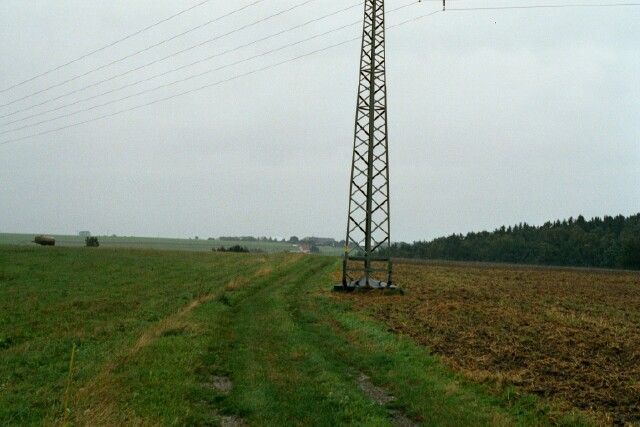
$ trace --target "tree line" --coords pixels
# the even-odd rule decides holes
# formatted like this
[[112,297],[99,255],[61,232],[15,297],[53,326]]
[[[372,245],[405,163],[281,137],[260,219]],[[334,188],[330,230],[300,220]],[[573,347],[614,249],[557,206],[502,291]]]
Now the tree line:
[[525,223],[507,227],[503,226],[493,231],[472,232],[465,235],[457,234],[428,241],[417,241],[411,244],[405,243],[395,243],[391,245],[391,256],[401,258],[431,259],[463,261],[478,261],[546,265],[636,269],[640,269],[640,213],[626,217],[621,215],[598,217],[587,220],[581,215],[576,218],[547,222],[541,226],[532,226]]

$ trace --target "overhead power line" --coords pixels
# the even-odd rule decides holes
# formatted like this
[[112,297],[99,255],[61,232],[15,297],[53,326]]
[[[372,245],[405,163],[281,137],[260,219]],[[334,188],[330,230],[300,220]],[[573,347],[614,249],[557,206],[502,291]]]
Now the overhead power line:
[[[361,40],[361,36],[353,38],[336,43],[304,54],[240,74],[195,88],[142,104],[120,110],[97,117],[48,130],[0,142],[0,146],[17,142],[83,125],[119,115],[140,109],[180,97],[217,86],[262,72],[335,48],[342,46],[346,44]],[[389,29],[399,27],[443,12],[438,10],[386,27]],[[410,5],[405,5],[389,12],[400,10]],[[339,31],[337,28],[329,32]],[[349,24],[344,27],[352,26],[354,24]]]
[[272,49],[243,59],[198,73],[193,75],[148,89],[132,94],[83,109],[44,120],[17,128],[0,132],[0,135],[15,132],[75,115],[103,107],[162,89],[181,83],[218,71],[238,65],[301,44],[356,25],[360,24],[360,21],[356,21],[325,32]]
[[[49,103],[123,76],[171,58],[257,24],[278,15],[305,5],[316,0],[308,0],[286,10],[219,36],[213,38],[140,66],[84,87],[1,116],[0,118],[5,118]],[[246,6],[208,22],[198,26],[165,40],[80,75],[4,104],[0,105],[0,108],[5,107],[68,83],[120,62],[196,30],[254,5],[265,0],[259,0]],[[447,10],[456,11],[520,9],[563,8],[598,7],[609,7],[640,6],[640,3],[615,3],[611,4],[579,4],[557,5],[504,6],[492,7],[450,8]],[[49,71],[45,74],[56,70],[107,48],[191,10],[209,1],[207,0],[192,7],[123,38],[106,46]],[[419,0],[426,2],[440,2],[440,0]],[[27,119],[27,118],[3,124],[7,125]],[[0,91],[3,92],[11,88]],[[37,78],[38,76],[28,80]]]
[[467,11],[490,10],[498,10],[521,9],[539,9],[572,8],[592,8],[615,7],[627,7],[640,6],[640,3],[614,3],[610,4],[575,4],[553,5],[534,5],[512,6],[479,7],[457,8],[447,8],[447,11]]
[[211,1],[212,0],[205,0],[155,23],[115,41],[63,64],[11,86],[1,90],[0,93],[3,93],[51,73],[100,52],[138,35],[146,31],[171,20]]
[[[0,119],[9,117],[50,103],[68,96],[82,92],[88,89],[124,76],[156,64],[223,38],[277,17],[301,7],[314,0],[308,0],[280,11],[271,15],[225,33],[180,50],[171,54],[91,84],[44,101],[1,116]],[[52,109],[5,123],[0,126],[5,126],[35,117],[70,106],[133,86],[153,79],[197,64],[251,45],[322,20],[362,5],[362,1],[358,3],[320,17],[292,27],[255,41],[208,57],[191,63],[118,88]]]
[[0,145],[4,145],[23,140],[52,133],[70,128],[75,127],[136,110],[170,100],[179,97],[223,84],[245,77],[265,71],[315,54],[329,50],[360,39],[360,37],[347,40],[302,55],[260,68],[222,80],[176,94],[150,102],[125,109],[94,118],[53,129],[1,142]]
[[[0,146],[56,132],[112,117],[193,93],[265,71],[301,59],[353,42],[361,39],[358,37],[334,44],[273,64],[256,69],[221,80],[175,94],[146,103],[123,109],[97,117],[48,130],[0,142]],[[450,10],[494,10],[524,8],[528,9],[539,8],[549,8],[549,5],[534,5],[530,6],[508,6],[489,8],[473,8],[449,9]],[[640,3],[616,3],[618,4],[584,5],[558,5],[564,7],[611,7],[640,6]],[[443,12],[439,10],[434,12],[429,13],[386,27],[389,29],[402,26],[425,18]],[[291,45],[289,45],[255,56],[264,56],[275,51],[281,50]],[[322,34],[323,35],[354,25],[350,24]],[[105,105],[99,105],[83,111],[88,111]],[[307,40],[303,40],[292,44],[293,45],[302,43]],[[131,95],[120,100],[127,99],[138,95]],[[409,6],[409,4],[395,9],[398,10]],[[244,62],[254,58],[254,57],[239,61]],[[320,35],[312,36],[313,39],[322,36]],[[192,76],[185,79],[193,78],[197,76]],[[158,89],[155,88],[143,93]],[[171,85],[179,82],[175,82],[168,84]],[[227,66],[235,65],[235,63]]]
[[[176,39],[204,27],[228,17],[258,4],[266,0],[256,0],[254,2],[236,9],[230,12],[208,21],[195,27],[193,27],[183,32],[166,39],[108,63],[66,80],[43,89],[37,91],[7,103],[0,105],[0,107],[5,107],[47,91],[91,74],[95,72],[116,64],[139,54],[147,51]],[[309,2],[316,0],[307,0]]]
[[[295,46],[339,31],[360,24],[360,20],[356,21],[301,40],[296,41],[274,49],[239,60],[235,62],[214,68],[177,80],[142,91],[86,108],[29,124],[16,128],[0,132],[0,135],[15,132],[48,123],[96,109],[162,89],[218,71],[228,68]],[[264,40],[274,37],[328,17],[357,6],[357,4],[327,15],[323,17],[312,20],[304,24],[300,24],[295,26],[239,47],[231,49],[223,54],[238,50]],[[120,88],[116,89],[91,97],[85,100],[92,99],[129,87],[139,84],[188,66],[194,65],[217,56],[221,56],[221,54],[217,54],[210,57],[182,67],[126,85]],[[415,1],[411,2],[388,11],[388,15],[415,4]],[[66,106],[76,105],[84,100],[81,100]],[[62,107],[53,110],[63,109]]]

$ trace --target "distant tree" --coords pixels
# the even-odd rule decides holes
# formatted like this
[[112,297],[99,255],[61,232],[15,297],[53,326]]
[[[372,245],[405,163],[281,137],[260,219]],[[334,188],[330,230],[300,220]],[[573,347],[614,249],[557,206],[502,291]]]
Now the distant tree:
[[291,236],[289,240],[290,243],[299,243],[299,238],[296,236]]
[[87,247],[99,247],[99,242],[97,236],[87,236],[85,239],[86,248]]
[[314,245],[312,245],[310,249],[310,253],[320,253],[320,250],[318,246]]
[[232,246],[227,249],[223,246],[217,249],[212,249],[212,251],[223,252],[247,253],[251,252],[247,249],[249,248],[238,245],[235,245],[233,246]]
[[494,232],[471,232],[466,235],[452,235],[448,237],[440,237],[430,241],[419,241],[412,244],[398,243],[391,245],[391,253],[393,257],[473,261],[481,261],[574,266],[640,269],[640,213],[626,218],[622,215],[597,217],[587,221],[582,215],[564,220],[548,221],[542,226],[532,226],[526,223],[520,223],[513,226],[496,228]]
[[634,237],[625,240],[622,244],[621,255],[620,257],[622,266],[626,268],[640,269],[640,237]]

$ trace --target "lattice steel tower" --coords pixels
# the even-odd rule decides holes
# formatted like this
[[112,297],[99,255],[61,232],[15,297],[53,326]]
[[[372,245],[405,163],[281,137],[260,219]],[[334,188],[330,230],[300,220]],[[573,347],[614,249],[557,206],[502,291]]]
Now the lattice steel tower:
[[390,223],[389,178],[387,140],[387,116],[385,58],[385,17],[383,0],[365,0],[365,7],[356,118],[346,242],[343,263],[343,287],[349,288],[360,287],[392,287],[392,266],[390,256]]

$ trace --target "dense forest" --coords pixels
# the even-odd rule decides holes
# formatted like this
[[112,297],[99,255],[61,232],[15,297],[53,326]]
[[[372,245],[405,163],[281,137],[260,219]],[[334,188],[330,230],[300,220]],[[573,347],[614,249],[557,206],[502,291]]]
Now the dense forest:
[[525,223],[507,227],[503,226],[492,232],[485,231],[476,233],[461,234],[438,238],[431,241],[417,241],[412,244],[404,243],[396,243],[391,246],[392,257],[466,261],[482,261],[512,263],[567,266],[640,269],[640,213],[627,217],[621,215],[598,217],[587,220],[582,216],[561,221],[548,222],[541,226],[532,226]]

